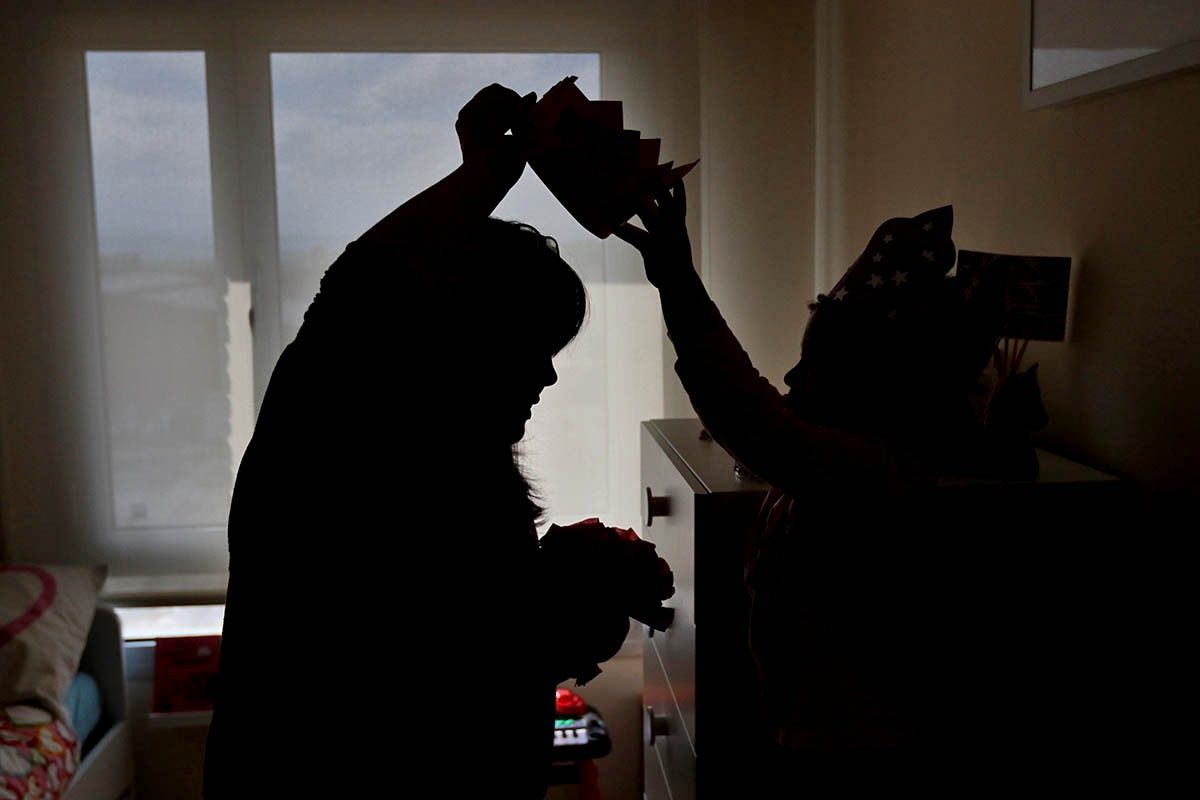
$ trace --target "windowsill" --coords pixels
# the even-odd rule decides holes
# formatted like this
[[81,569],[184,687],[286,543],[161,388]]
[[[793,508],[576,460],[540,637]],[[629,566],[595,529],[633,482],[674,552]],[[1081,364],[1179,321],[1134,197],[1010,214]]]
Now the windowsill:
[[[122,634],[126,641],[148,640],[167,637],[217,635],[221,634],[227,583],[227,575],[176,575],[172,576],[114,576],[105,581],[100,600],[115,608],[122,622]],[[645,625],[631,619],[629,632],[615,657],[641,657],[645,639]]]
[[123,639],[128,642],[174,637],[220,635],[222,631],[227,582],[227,575],[207,575],[113,576],[108,578],[100,594],[100,601],[114,608],[121,622]]
[[161,606],[119,607],[114,609],[121,622],[122,638],[127,642],[133,642],[182,637],[219,636],[223,633],[224,605],[189,605],[185,606]]
[[100,602],[116,607],[130,607],[216,605],[225,604],[228,574],[214,575],[109,576],[101,592]]

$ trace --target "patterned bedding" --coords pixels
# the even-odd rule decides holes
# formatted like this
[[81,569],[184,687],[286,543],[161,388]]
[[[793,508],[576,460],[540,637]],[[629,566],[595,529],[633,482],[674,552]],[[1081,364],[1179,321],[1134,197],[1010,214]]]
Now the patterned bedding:
[[66,789],[78,766],[77,753],[78,745],[76,737],[69,725],[57,720],[47,711],[31,705],[11,705],[0,710],[0,800],[57,800]]

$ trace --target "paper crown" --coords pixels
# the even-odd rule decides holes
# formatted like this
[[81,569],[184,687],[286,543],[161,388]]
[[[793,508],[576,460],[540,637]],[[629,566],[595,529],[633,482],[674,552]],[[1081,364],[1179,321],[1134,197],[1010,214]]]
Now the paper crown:
[[547,91],[534,107],[529,124],[533,145],[529,165],[551,192],[583,227],[600,238],[605,238],[637,212],[642,198],[670,185],[688,173],[698,161],[674,168],[672,162],[658,164],[660,139],[641,139],[640,131],[623,129],[622,103],[618,101],[589,101],[575,84],[576,76],[564,79]]

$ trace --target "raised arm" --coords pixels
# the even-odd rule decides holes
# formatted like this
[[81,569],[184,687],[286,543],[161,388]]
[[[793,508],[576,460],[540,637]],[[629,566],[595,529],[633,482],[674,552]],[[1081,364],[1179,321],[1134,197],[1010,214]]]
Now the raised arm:
[[883,442],[811,423],[796,414],[773,385],[759,374],[708,294],[693,266],[685,221],[686,199],[681,181],[669,192],[664,190],[638,213],[646,231],[627,223],[615,232],[643,254],[648,279],[658,289],[667,330],[677,354],[676,370],[699,417],[716,440],[759,477],[791,495],[803,495],[835,482],[850,481],[865,489],[868,482],[885,492],[899,490],[902,480],[889,449]]
[[523,97],[496,83],[479,91],[461,110],[455,124],[464,162],[444,178],[407,201],[368,230],[358,241],[372,247],[388,247],[401,244],[415,232],[424,234],[458,230],[464,224],[489,216],[520,177],[525,167],[528,144],[524,131],[536,97],[533,92]]

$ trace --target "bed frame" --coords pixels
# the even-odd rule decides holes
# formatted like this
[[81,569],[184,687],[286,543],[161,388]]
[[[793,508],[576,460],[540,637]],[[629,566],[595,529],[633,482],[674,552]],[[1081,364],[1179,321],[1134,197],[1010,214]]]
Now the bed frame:
[[119,620],[111,608],[97,607],[79,669],[93,676],[99,685],[104,714],[101,723],[109,726],[83,759],[62,800],[134,800],[134,784],[132,732],[127,712],[124,661],[124,643]]

